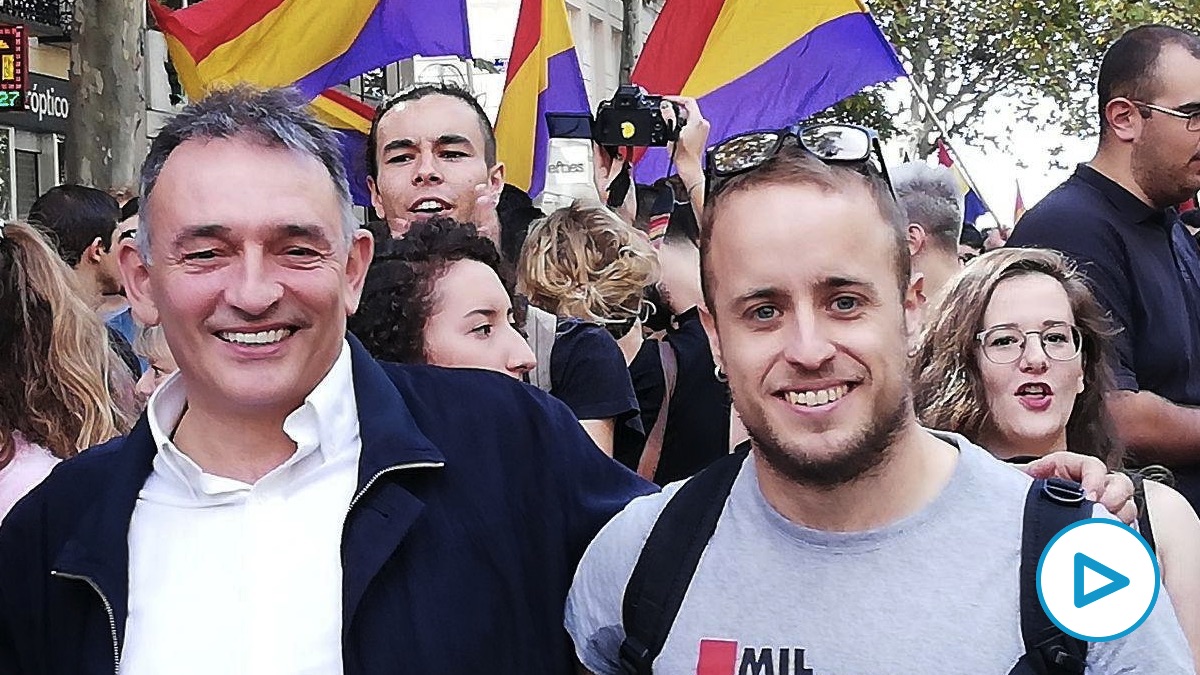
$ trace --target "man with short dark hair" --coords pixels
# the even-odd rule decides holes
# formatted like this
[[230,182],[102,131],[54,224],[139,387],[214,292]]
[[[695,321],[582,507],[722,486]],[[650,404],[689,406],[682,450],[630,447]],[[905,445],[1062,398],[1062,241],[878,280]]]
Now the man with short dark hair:
[[908,247],[914,271],[922,275],[924,281],[923,292],[926,297],[933,298],[962,267],[958,248],[963,225],[963,199],[952,171],[945,166],[933,166],[921,161],[903,163],[890,172],[897,200],[905,211],[908,222],[907,233]]
[[374,208],[386,221],[393,237],[403,236],[411,222],[439,215],[451,217],[462,222],[475,222],[499,247],[500,237],[496,208],[504,183],[504,165],[497,161],[495,133],[485,112],[471,93],[453,84],[424,83],[410,88],[391,97],[378,107],[372,123],[367,147],[368,187]]
[[141,374],[141,366],[132,349],[130,333],[126,331],[128,318],[123,286],[118,267],[116,249],[121,237],[122,211],[116,199],[104,191],[82,185],[64,184],[49,189],[34,202],[28,216],[30,222],[49,234],[61,258],[74,272],[75,286],[81,297],[107,324],[113,350],[129,368],[135,378]]
[[117,234],[116,229],[122,211],[114,198],[103,191],[82,185],[64,184],[52,188],[41,195],[32,205],[28,218],[29,222],[50,233],[61,258],[74,270],[78,289],[93,309],[99,307],[104,295],[119,293],[123,288],[113,248]]
[[[913,408],[905,345],[918,323],[918,294],[910,273],[905,218],[880,176],[854,157],[821,159],[786,145],[772,157],[731,161],[733,175],[710,195],[703,217],[701,259],[705,329],[751,439],[750,454],[725,457],[688,481],[634,501],[601,531],[581,560],[567,604],[566,623],[583,666],[595,673],[991,673],[1084,672],[1084,658],[1061,633],[1022,635],[1024,611],[1031,592],[1021,580],[1024,508],[1032,481],[961,436],[921,428]],[[1161,594],[1148,620],[1125,638],[1090,645],[1086,655],[1087,673],[1193,673],[1191,657],[1170,605]],[[1077,670],[1034,670],[1046,653]],[[1043,639],[1062,651],[1040,651]],[[650,554],[659,567],[642,567]],[[844,147],[869,147],[860,139]]]
[[160,326],[180,369],[157,389],[132,433],[65,462],[6,517],[0,531],[0,668],[5,675],[285,673],[375,674],[567,673],[573,666],[560,618],[572,571],[588,540],[624,503],[652,488],[599,452],[565,405],[500,373],[377,363],[346,330],[346,318],[357,306],[372,253],[371,236],[357,225],[335,135],[305,113],[304,100],[287,91],[236,89],[211,94],[173,117],[154,139],[142,171],[141,225],[136,241],[119,247],[122,271],[139,321]]
[[1173,27],[1150,25],[1131,29],[1112,45],[1102,61],[1099,76],[1100,145],[1095,157],[1023,216],[1008,245],[1045,247],[1063,251],[1077,262],[1120,331],[1115,340],[1119,360],[1114,366],[1119,392],[1109,399],[1119,435],[1139,462],[1164,464],[1174,470],[1179,489],[1195,507],[1200,507],[1200,248],[1179,219],[1174,206],[1192,197],[1200,186],[1200,37]]

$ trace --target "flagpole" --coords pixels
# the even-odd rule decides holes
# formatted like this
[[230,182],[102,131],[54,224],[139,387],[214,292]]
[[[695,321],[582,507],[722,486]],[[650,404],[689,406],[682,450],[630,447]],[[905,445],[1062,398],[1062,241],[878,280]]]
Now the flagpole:
[[908,78],[915,94],[928,116],[932,120],[943,139],[943,143],[956,162],[969,186],[977,195],[985,208],[993,217],[999,223],[996,213],[989,205],[982,191],[978,189],[967,169],[966,164],[953,148],[949,141],[950,134],[936,114],[913,74],[909,73]]

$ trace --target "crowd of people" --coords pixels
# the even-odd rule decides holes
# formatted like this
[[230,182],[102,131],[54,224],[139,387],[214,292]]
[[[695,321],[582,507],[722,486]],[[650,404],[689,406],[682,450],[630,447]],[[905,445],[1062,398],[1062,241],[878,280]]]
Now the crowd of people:
[[[1200,247],[1176,207],[1200,191],[1200,36],[1159,25],[1131,29],[1110,48],[1099,69],[1099,152],[1006,233],[964,229],[962,198],[950,170],[917,162],[887,168],[874,131],[843,124],[808,125],[714,140],[695,100],[671,98],[687,120],[673,149],[677,173],[604,205],[627,154],[597,147],[597,197],[544,214],[505,180],[492,126],[474,96],[450,84],[420,84],[377,108],[366,157],[375,222],[358,222],[335,134],[314,120],[293,91],[232,87],[190,104],[153,139],[135,195],[69,184],[50,189],[0,234],[0,672],[18,674],[119,673],[617,673],[1195,673],[1200,655]],[[1022,557],[1054,535],[1028,527],[1030,509],[1068,508],[1038,495],[1081,485],[1071,518],[1098,515],[1132,523],[1160,562],[1164,593],[1136,632],[1092,643],[1055,628],[1029,596]]]

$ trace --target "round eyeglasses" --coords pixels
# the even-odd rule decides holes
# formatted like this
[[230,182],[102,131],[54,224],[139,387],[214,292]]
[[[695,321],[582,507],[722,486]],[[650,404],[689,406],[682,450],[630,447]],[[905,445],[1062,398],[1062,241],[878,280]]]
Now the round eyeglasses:
[[1056,324],[1037,331],[1025,331],[1009,326],[998,326],[979,332],[975,338],[981,343],[984,356],[990,361],[999,365],[1010,364],[1020,359],[1025,352],[1027,338],[1031,335],[1038,336],[1042,350],[1048,358],[1058,361],[1069,361],[1079,355],[1082,347],[1082,336],[1077,327],[1069,324]]

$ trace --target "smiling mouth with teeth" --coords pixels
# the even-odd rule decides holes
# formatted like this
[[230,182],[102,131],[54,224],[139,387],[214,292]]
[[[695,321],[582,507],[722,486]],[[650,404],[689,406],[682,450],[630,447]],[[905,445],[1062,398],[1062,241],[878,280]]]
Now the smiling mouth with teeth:
[[449,208],[442,203],[434,200],[426,200],[419,203],[409,210],[416,213],[433,214],[441,213]]
[[241,332],[225,331],[217,333],[218,338],[229,343],[244,345],[258,346],[275,344],[294,333],[294,329],[277,329],[268,331],[252,332]]
[[832,403],[844,397],[849,391],[850,387],[846,385],[841,385],[821,390],[805,391],[791,391],[785,392],[784,397],[790,404],[804,407],[818,407]]

